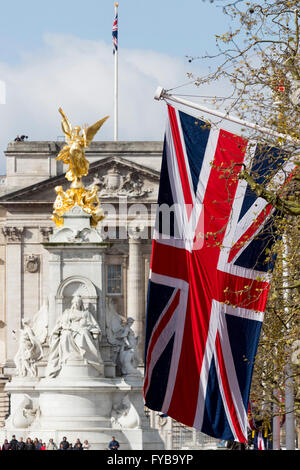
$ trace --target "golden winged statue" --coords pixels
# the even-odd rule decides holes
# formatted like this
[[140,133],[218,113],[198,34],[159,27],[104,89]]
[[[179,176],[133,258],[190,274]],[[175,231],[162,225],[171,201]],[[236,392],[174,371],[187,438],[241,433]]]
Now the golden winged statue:
[[62,129],[65,135],[67,145],[65,145],[59,153],[56,159],[61,161],[69,166],[66,177],[72,183],[70,188],[64,192],[62,186],[55,187],[57,195],[54,205],[54,209],[52,219],[58,227],[63,226],[63,217],[64,213],[70,210],[73,206],[78,205],[84,210],[91,215],[91,226],[96,227],[99,221],[104,218],[103,212],[100,207],[100,202],[98,198],[98,187],[94,186],[89,190],[85,188],[82,182],[82,177],[88,175],[89,163],[85,156],[85,150],[91,143],[94,137],[109,116],[107,116],[89,127],[83,126],[82,128],[78,126],[72,127],[62,108],[58,108],[62,118]]
[[[85,153],[84,149],[90,145],[94,137],[109,116],[107,116],[94,124],[86,128],[86,126],[81,127],[77,126],[72,127],[61,107],[59,111],[62,116],[62,129],[66,137],[66,141],[67,143],[59,153],[56,160],[60,160],[69,165],[69,169],[65,176],[69,181],[73,181],[71,187],[77,188],[82,186],[81,179],[84,176],[88,175],[89,163],[85,157]],[[82,129],[82,134],[80,133]]]

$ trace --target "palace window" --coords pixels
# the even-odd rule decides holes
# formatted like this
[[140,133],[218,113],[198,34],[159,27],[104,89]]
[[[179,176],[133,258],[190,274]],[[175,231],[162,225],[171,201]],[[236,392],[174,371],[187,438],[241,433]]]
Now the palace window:
[[122,266],[120,265],[115,264],[111,265],[107,265],[107,294],[114,295],[121,295],[122,293]]

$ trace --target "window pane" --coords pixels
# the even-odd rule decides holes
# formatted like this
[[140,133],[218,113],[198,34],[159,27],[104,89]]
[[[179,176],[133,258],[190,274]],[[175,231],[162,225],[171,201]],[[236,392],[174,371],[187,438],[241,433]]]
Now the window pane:
[[122,269],[121,265],[108,265],[107,268],[107,293],[110,294],[121,294],[122,292]]

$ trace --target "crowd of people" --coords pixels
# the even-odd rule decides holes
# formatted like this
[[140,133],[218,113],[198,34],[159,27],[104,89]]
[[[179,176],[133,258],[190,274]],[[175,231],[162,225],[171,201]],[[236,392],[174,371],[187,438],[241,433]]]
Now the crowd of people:
[[37,450],[90,450],[90,445],[86,439],[82,444],[79,437],[74,444],[67,441],[67,437],[64,437],[58,446],[54,441],[52,437],[47,444],[41,439],[36,438],[32,440],[29,436],[24,442],[23,437],[21,437],[17,440],[15,435],[13,435],[11,440],[5,439],[5,440],[2,446],[0,444],[0,450]]

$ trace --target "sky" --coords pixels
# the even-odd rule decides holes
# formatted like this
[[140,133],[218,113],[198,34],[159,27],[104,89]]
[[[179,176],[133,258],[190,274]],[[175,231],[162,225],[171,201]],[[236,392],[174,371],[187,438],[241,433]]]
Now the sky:
[[[0,104],[0,174],[5,174],[5,157],[3,152],[18,133],[28,135],[30,140],[54,140],[62,136],[58,107],[62,107],[73,125],[90,124],[107,115],[111,116],[96,138],[100,140],[113,140],[113,101],[114,61],[112,51],[112,27],[114,16],[114,0],[53,0],[49,1],[31,0],[11,0],[1,4],[0,25],[0,90],[5,86],[5,104]],[[196,0],[119,0],[119,140],[163,140],[165,120],[165,109],[162,102],[154,101],[153,97],[158,84],[169,90],[190,81],[186,74],[191,71],[197,76],[206,75],[208,64],[200,59],[190,64],[186,56],[201,56],[209,52],[215,52],[215,34],[226,31],[228,22],[221,9],[208,1]],[[193,84],[179,89],[183,92],[205,94],[205,90],[196,89]]]

